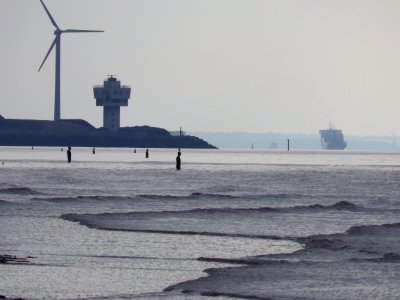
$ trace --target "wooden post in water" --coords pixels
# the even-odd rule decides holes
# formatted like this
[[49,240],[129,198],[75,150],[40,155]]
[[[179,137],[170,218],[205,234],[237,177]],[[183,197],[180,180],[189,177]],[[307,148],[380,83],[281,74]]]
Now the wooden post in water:
[[291,140],[287,139],[287,151],[290,151],[290,141]]

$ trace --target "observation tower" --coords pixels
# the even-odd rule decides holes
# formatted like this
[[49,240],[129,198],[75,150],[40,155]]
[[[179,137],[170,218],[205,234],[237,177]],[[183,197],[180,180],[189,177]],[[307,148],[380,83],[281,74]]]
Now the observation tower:
[[130,86],[121,86],[121,82],[116,79],[115,75],[108,75],[108,78],[104,82],[103,86],[94,86],[93,90],[94,92],[94,97],[96,100],[96,106],[103,106],[103,128],[108,129],[112,131],[117,131],[120,127],[120,106],[128,106],[128,99],[130,98],[130,94],[131,90]]

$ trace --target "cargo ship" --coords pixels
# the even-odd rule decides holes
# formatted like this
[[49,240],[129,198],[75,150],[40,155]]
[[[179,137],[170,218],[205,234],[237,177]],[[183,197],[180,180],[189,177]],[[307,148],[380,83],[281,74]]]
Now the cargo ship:
[[335,129],[332,125],[333,124],[330,124],[329,129],[321,130],[319,131],[321,138],[321,145],[322,149],[327,150],[341,150],[345,149],[347,145],[347,141],[344,141],[344,137],[342,131],[342,130]]

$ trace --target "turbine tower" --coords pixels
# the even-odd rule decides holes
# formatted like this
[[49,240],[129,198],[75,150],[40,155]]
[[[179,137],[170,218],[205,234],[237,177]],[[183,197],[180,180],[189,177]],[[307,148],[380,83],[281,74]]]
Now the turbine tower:
[[105,32],[100,30],[90,30],[70,29],[64,30],[60,29],[52,16],[46,6],[42,0],[40,0],[51,22],[55,28],[54,33],[55,37],[43,61],[38,70],[39,72],[47,59],[53,48],[56,47],[55,60],[55,93],[54,116],[54,121],[59,121],[61,116],[60,115],[60,94],[61,88],[60,84],[61,54],[61,33],[77,33],[100,32]]

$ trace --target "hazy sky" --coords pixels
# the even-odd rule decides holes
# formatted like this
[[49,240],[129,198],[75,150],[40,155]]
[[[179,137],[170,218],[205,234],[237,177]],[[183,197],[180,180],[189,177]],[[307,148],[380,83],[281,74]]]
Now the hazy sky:
[[[61,118],[83,118],[99,128],[102,124],[102,108],[96,107],[92,89],[93,85],[102,83],[107,74],[116,74],[123,84],[131,85],[133,93],[129,106],[121,109],[121,125],[150,125],[176,130],[181,126],[187,131],[317,132],[332,122],[346,134],[367,134],[388,135],[400,133],[400,0],[374,0],[140,0],[44,0],[60,28],[101,29],[106,33],[74,34],[63,34],[61,44]],[[41,72],[36,72],[54,37],[53,28],[39,0],[0,0],[0,86],[1,90],[0,114],[7,118],[52,119],[54,106],[54,52],[49,58]]]

